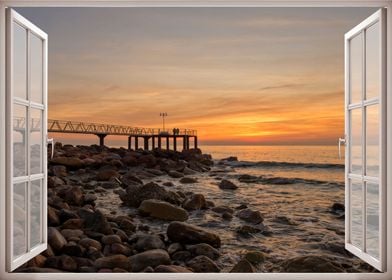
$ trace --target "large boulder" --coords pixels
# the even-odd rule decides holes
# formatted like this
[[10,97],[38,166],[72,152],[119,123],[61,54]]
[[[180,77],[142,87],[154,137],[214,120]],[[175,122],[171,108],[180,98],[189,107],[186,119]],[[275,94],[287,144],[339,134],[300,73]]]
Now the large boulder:
[[173,222],[168,225],[167,231],[167,235],[170,240],[174,242],[178,242],[184,244],[193,244],[206,243],[214,247],[219,248],[221,244],[221,241],[219,236],[204,229],[200,227],[182,222]]
[[224,189],[228,189],[233,190],[238,188],[239,187],[232,182],[228,180],[224,179],[219,183],[219,188]]
[[104,234],[113,234],[113,231],[111,227],[104,214],[99,210],[95,210],[95,211],[83,208],[80,208],[78,211],[79,216],[84,220],[84,223],[85,229],[95,232],[98,232]]
[[52,249],[57,252],[60,252],[63,247],[67,244],[67,242],[63,235],[55,228],[53,227],[48,227],[48,242]]
[[52,159],[49,161],[53,164],[61,165],[65,166],[70,169],[73,170],[79,169],[84,167],[84,162],[80,159],[76,157],[56,157]]
[[206,201],[204,195],[200,194],[194,194],[183,203],[183,207],[187,210],[194,210],[205,209],[206,207]]
[[171,221],[184,221],[188,219],[188,215],[187,211],[180,207],[164,201],[153,199],[147,199],[149,200],[144,200],[138,208],[141,213],[145,215],[148,215],[155,218]]
[[181,198],[177,195],[175,193],[166,191],[164,188],[155,183],[151,182],[142,186],[136,185],[130,186],[127,188],[125,193],[120,193],[120,197],[123,202],[127,205],[133,207],[139,207],[141,203],[145,200],[152,199],[156,199],[169,202],[173,204],[180,205],[181,203]]
[[129,259],[132,273],[133,272],[137,272],[141,271],[147,267],[151,267],[154,268],[160,265],[170,265],[171,263],[170,257],[166,250],[158,249],[152,249],[154,250],[150,250],[131,256]]
[[282,272],[313,272],[317,273],[328,272],[344,272],[344,268],[340,264],[325,256],[319,255],[310,255],[306,256],[300,256],[289,259],[283,262],[281,265]]

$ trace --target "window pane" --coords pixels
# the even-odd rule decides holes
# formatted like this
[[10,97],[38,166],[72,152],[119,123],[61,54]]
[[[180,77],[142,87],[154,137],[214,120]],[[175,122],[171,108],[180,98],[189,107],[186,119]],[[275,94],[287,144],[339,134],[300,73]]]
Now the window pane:
[[20,183],[14,185],[13,196],[13,240],[13,252],[14,258],[26,252],[27,251],[26,246],[26,187],[26,183]]
[[31,248],[41,243],[41,196],[42,184],[42,180],[36,180],[31,182],[30,206],[31,208],[30,216],[31,220],[30,224],[31,228],[31,232],[30,237]]
[[31,73],[30,84],[31,96],[31,100],[38,103],[43,103],[43,44],[42,40],[37,37],[32,33],[30,38],[31,46],[30,50],[31,54],[30,62],[31,60],[31,67],[30,69]]
[[31,161],[30,164],[31,174],[43,173],[42,166],[42,111],[38,109],[31,109],[30,113],[31,117],[30,122],[30,157]]
[[374,98],[379,96],[380,92],[380,85],[381,81],[380,70],[380,26],[379,22],[370,27],[370,28],[366,30],[366,99]]
[[350,150],[351,156],[351,165],[350,172],[361,175],[362,173],[362,109],[355,109],[350,111],[351,123],[351,140],[349,144],[351,151]]
[[14,177],[23,176],[27,175],[26,148],[27,144],[26,143],[27,139],[26,130],[26,122],[27,108],[24,106],[14,104],[13,109],[14,118],[13,121],[13,150],[14,148],[13,155],[13,171]]
[[366,207],[367,214],[366,237],[366,245],[367,253],[378,259],[379,257],[379,188],[378,184],[371,183],[367,183]]
[[352,244],[362,249],[363,243],[363,193],[362,182],[358,181],[351,180],[351,218],[351,240]]
[[350,97],[350,103],[356,103],[361,102],[362,98],[362,85],[363,79],[362,75],[363,63],[363,44],[362,38],[363,36],[361,32],[360,34],[350,40],[350,90],[351,88]]
[[379,105],[374,105],[366,107],[366,175],[375,177],[379,177]]
[[14,41],[13,44],[13,61],[14,59],[13,68],[13,86],[14,96],[19,98],[27,99],[27,51],[26,35],[27,33],[25,29],[18,25],[14,23],[13,28]]

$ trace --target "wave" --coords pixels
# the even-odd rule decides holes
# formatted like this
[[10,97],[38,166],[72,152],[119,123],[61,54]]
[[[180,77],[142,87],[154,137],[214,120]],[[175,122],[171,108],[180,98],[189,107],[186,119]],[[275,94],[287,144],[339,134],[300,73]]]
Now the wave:
[[235,167],[281,167],[304,168],[311,168],[334,169],[344,169],[345,165],[344,164],[324,163],[304,163],[288,162],[266,161],[260,161],[256,162],[248,161],[222,161],[221,159],[220,163],[223,164],[229,165]]
[[254,176],[246,174],[243,174],[238,176],[238,180],[241,182],[246,183],[256,183],[269,184],[278,185],[301,184],[318,185],[323,186],[329,186],[344,187],[344,182],[327,181],[311,179],[299,178],[278,177],[262,176]]

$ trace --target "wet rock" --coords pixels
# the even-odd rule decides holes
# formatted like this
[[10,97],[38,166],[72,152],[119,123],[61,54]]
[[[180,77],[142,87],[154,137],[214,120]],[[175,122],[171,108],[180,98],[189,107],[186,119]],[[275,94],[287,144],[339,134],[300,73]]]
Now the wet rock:
[[53,165],[51,169],[52,171],[54,176],[61,177],[66,177],[67,175],[67,171],[65,166],[61,165],[54,165],[54,167]]
[[258,182],[259,178],[259,177],[252,175],[247,174],[243,174],[238,177],[238,181],[240,182],[247,183],[254,183]]
[[204,229],[200,227],[182,222],[173,222],[168,225],[167,231],[167,235],[170,240],[174,242],[177,242],[185,244],[193,244],[206,243],[216,248],[219,248],[221,244],[221,241],[219,236]]
[[250,223],[257,224],[262,223],[264,219],[259,211],[254,211],[250,209],[246,208],[248,209],[244,209],[237,212],[236,216],[241,219],[245,221]]
[[149,199],[143,201],[138,209],[143,214],[148,215],[155,218],[172,221],[184,221],[188,219],[188,215],[187,211],[180,207],[176,206],[164,201],[153,199]]
[[128,247],[122,244],[118,243],[112,243],[114,244],[110,245],[110,250],[111,254],[120,254],[128,256],[131,254],[131,249]]
[[167,251],[160,249],[153,249],[155,250],[150,250],[131,256],[129,259],[131,266],[131,271],[136,272],[140,271],[149,266],[153,267],[154,268],[160,265],[169,265],[171,262],[170,258],[167,252]]
[[76,219],[80,217],[73,211],[68,209],[61,209],[58,214],[60,219],[61,223],[64,223],[66,220],[71,219]]
[[155,156],[151,154],[146,154],[148,155],[141,155],[143,156],[139,157],[138,162],[139,164],[145,166],[143,167],[151,168],[156,166],[157,162],[157,160]]
[[172,256],[172,260],[177,262],[182,263],[190,260],[191,258],[192,260],[192,254],[188,251],[183,250],[175,252]]
[[228,221],[233,219],[233,215],[227,212],[224,212],[222,215],[222,217],[223,219]]
[[66,221],[61,225],[62,230],[63,229],[78,229],[83,228],[84,221],[81,219],[70,219]]
[[341,203],[336,203],[338,202],[334,203],[331,207],[332,211],[335,212],[344,212],[345,210],[345,205]]
[[196,256],[203,255],[208,257],[213,260],[215,260],[219,258],[220,254],[218,250],[214,248],[210,245],[205,243],[200,243],[202,244],[191,245],[187,246],[187,250],[193,255]]
[[93,203],[97,200],[97,196],[94,194],[88,193],[90,194],[86,194],[84,197],[84,203],[88,204],[92,204]]
[[254,266],[246,259],[242,259],[232,268],[230,272],[233,273],[251,273],[256,272],[256,270]]
[[84,220],[85,228],[89,230],[94,232],[98,232],[104,234],[113,234],[112,228],[111,227],[103,213],[99,210],[94,210],[96,211],[86,209],[81,207],[78,211],[79,216]]
[[197,179],[189,177],[184,177],[180,179],[180,183],[185,184],[189,184],[196,183],[197,181]]
[[39,254],[41,255],[38,255],[29,261],[28,260],[27,266],[31,267],[32,266],[39,267],[43,267],[45,264],[47,257],[44,257],[46,256]]
[[220,214],[226,213],[233,214],[234,212],[234,210],[229,207],[225,206],[218,206],[211,208],[212,211],[218,213],[222,213]]
[[307,256],[301,256],[292,258],[285,261],[281,264],[281,272],[314,272],[318,273],[327,272],[343,272],[344,270],[340,264],[325,256],[319,255],[311,255]]
[[80,243],[78,244],[87,249],[87,248],[92,247],[100,251],[102,250],[102,246],[100,242],[96,240],[89,238],[83,238],[78,242]]
[[128,258],[124,255],[119,254],[117,255],[113,255],[100,258],[96,259],[94,263],[94,267],[98,269],[108,268],[111,269],[118,267],[116,268],[121,268],[126,270],[129,271],[130,266],[130,262]]
[[61,231],[62,236],[63,235],[65,239],[69,240],[75,238],[75,237],[78,238],[82,235],[83,235],[83,231],[79,229],[64,229],[62,230]]
[[174,183],[172,182],[164,182],[163,185],[169,187],[173,187],[174,185]]
[[67,255],[80,257],[81,256],[82,256],[85,250],[85,249],[73,241],[71,241],[63,247],[62,252]]
[[74,205],[79,206],[83,204],[84,198],[83,192],[81,187],[79,186],[72,186],[65,191],[64,196],[64,201],[68,203],[70,205]]
[[133,185],[142,186],[143,184],[143,182],[139,177],[135,176],[133,172],[129,172],[127,173],[120,178],[122,179],[120,179],[124,186],[127,187]]
[[111,178],[118,177],[119,175],[116,169],[117,168],[115,168],[111,166],[105,166],[98,170],[97,176],[97,180],[102,181],[107,181],[111,179]]
[[197,172],[187,167],[186,166],[183,170],[183,174],[186,175],[193,175],[197,173]]
[[46,266],[50,268],[53,268],[65,271],[76,272],[77,270],[77,264],[73,259],[72,257],[66,255],[63,255],[59,256],[55,256],[47,258],[45,265]]
[[252,236],[250,235],[255,234],[263,232],[264,228],[264,227],[261,223],[258,227],[246,225],[241,226],[236,229],[236,232],[244,236]]
[[224,189],[229,189],[233,190],[238,188],[239,187],[230,181],[225,179],[223,179],[219,184],[219,188]]
[[176,265],[160,265],[155,268],[154,272],[161,273],[191,273],[192,271],[184,267]]
[[58,212],[60,212],[56,209],[53,209],[55,208],[49,206],[47,212],[48,210],[48,225],[51,226],[58,226],[60,224],[60,220],[58,216]]
[[165,247],[165,245],[161,238],[157,235],[155,235],[143,234],[138,237],[135,245],[134,246],[135,249],[140,252],[154,249],[164,249]]
[[177,243],[174,243],[170,244],[167,250],[170,256],[171,255],[175,253],[175,252],[183,250],[185,248],[181,245],[183,244]]
[[64,237],[56,228],[52,227],[48,227],[48,242],[52,249],[57,252],[61,251],[61,250],[67,243],[66,239]]
[[52,164],[62,165],[72,170],[75,170],[84,167],[84,165],[83,161],[76,157],[56,157],[50,160],[51,165]]
[[112,234],[114,235],[109,235],[102,237],[102,243],[106,245],[110,245],[116,243],[121,243],[121,239],[118,235]]
[[296,225],[296,223],[294,222],[289,218],[285,216],[276,216],[272,221],[276,223],[278,223],[288,225]]
[[184,174],[180,172],[174,170],[170,170],[169,172],[168,170],[168,175],[173,178],[180,178],[184,177]]
[[65,181],[60,178],[56,176],[49,176],[48,179],[48,188],[54,188],[65,185]]
[[214,261],[207,257],[203,255],[199,256],[198,256],[187,262],[187,266],[189,266],[195,272],[219,272],[220,270],[216,263]]
[[156,199],[169,202],[176,205],[180,205],[181,201],[178,195],[176,195],[172,192],[168,192],[162,187],[155,183],[151,182],[142,186],[129,186],[126,190],[126,195],[120,195],[121,200],[127,205],[133,207],[139,207],[141,203],[145,200],[152,199]]
[[204,195],[200,194],[194,194],[184,202],[183,207],[187,210],[196,210],[205,209],[206,207],[206,201]]
[[266,259],[266,257],[264,253],[259,251],[250,251],[246,253],[245,258],[248,261],[252,264],[255,265],[257,265],[264,262]]

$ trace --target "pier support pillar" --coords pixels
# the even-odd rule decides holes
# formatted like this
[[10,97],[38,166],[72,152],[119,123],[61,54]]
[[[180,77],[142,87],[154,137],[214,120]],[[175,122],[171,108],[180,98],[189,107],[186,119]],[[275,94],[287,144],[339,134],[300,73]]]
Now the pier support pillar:
[[152,136],[152,150],[156,149],[155,148],[155,136]]
[[99,144],[100,146],[104,146],[104,138],[108,135],[106,134],[96,134],[99,138]]
[[144,150],[149,150],[149,137],[143,137],[144,139]]
[[138,150],[138,136],[135,136],[135,151]]
[[170,145],[169,138],[167,135],[166,140],[166,149],[169,150],[170,149]]
[[189,144],[189,138],[191,137],[187,136],[186,137],[186,150],[189,150],[190,145]]
[[197,136],[194,136],[194,148],[197,149],[198,147],[198,140]]
[[175,136],[173,136],[173,147],[174,151],[177,151],[177,137]]
[[184,150],[188,149],[186,147],[186,136],[184,136],[183,139],[183,150]]
[[128,136],[128,150],[131,150],[132,136]]
[[158,136],[158,149],[161,149],[161,143],[162,145],[161,140],[161,136]]

